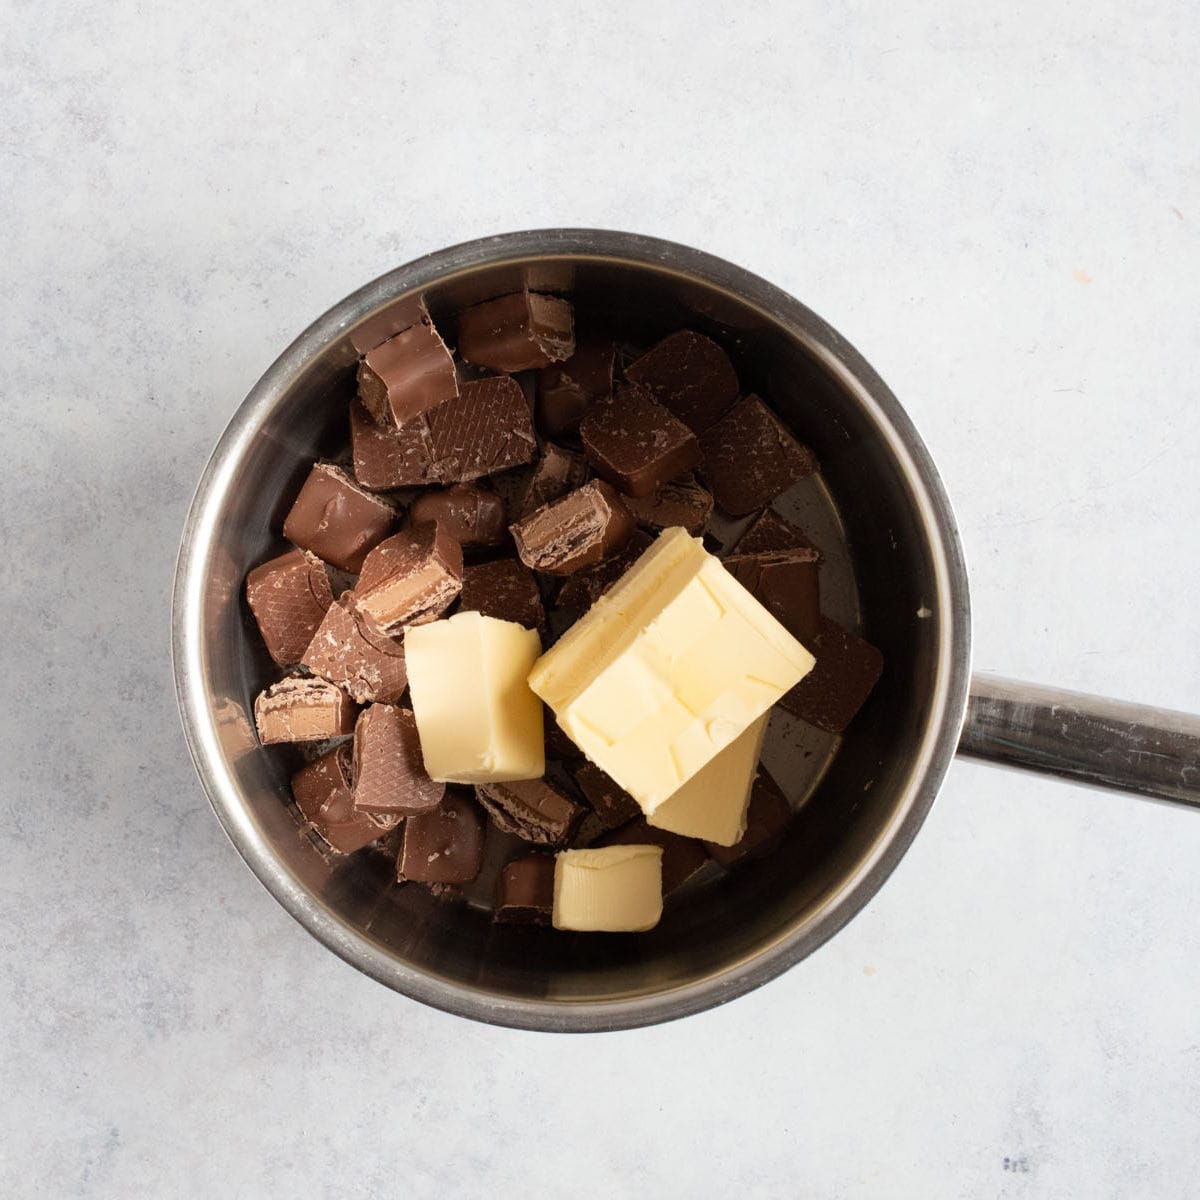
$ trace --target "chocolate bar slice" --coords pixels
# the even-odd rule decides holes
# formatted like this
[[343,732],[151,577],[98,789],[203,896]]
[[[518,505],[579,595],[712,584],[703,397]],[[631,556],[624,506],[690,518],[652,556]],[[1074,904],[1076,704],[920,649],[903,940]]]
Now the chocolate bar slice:
[[524,517],[546,504],[558,499],[582,485],[587,479],[587,467],[582,457],[549,442],[543,449],[542,455],[534,467],[520,505],[518,516]]
[[819,632],[820,620],[818,575],[820,555],[814,548],[748,554],[736,553],[724,559],[722,564],[807,648]]
[[468,883],[476,878],[482,865],[485,831],[484,817],[466,788],[449,787],[440,805],[429,812],[407,818],[404,823],[402,843],[397,865],[397,880],[439,885],[455,885]]
[[395,816],[373,816],[355,809],[351,785],[351,746],[344,742],[308,764],[292,777],[292,791],[297,804],[308,824],[335,850],[344,854],[350,854],[375,841],[397,825],[400,818]]
[[409,510],[409,522],[413,525],[436,520],[462,546],[496,545],[504,541],[507,530],[507,516],[505,503],[499,495],[473,484],[460,483],[443,490],[428,492],[416,499]]
[[702,433],[727,412],[737,398],[739,387],[737,376],[726,352],[713,340],[691,330],[681,330],[665,338],[632,363],[625,372],[627,379],[648,389],[656,400],[697,433]]
[[423,414],[398,428],[386,429],[378,425],[368,413],[360,400],[354,399],[349,406],[352,462],[355,478],[362,487],[376,491],[423,485],[440,481],[433,468],[433,450],[428,423]]
[[435,809],[445,795],[446,785],[432,781],[425,770],[414,716],[410,710],[387,704],[373,704],[360,714],[355,727],[353,749],[354,805],[361,811],[376,814],[413,816]]
[[502,868],[497,880],[497,890],[493,920],[501,923],[550,925],[553,905],[555,862],[553,855],[538,854],[515,859]]
[[363,405],[377,423],[384,426],[399,426],[458,395],[457,375],[453,358],[431,321],[425,319],[398,333],[366,353],[358,368],[358,389]]
[[245,590],[247,602],[255,619],[269,654],[278,665],[287,666],[299,661],[333,601],[333,594],[325,564],[314,555],[299,549],[294,549],[253,569],[247,576]]
[[845,730],[876,684],[883,670],[883,656],[877,648],[830,619],[821,617],[817,635],[805,644],[816,660],[813,670],[778,701],[785,710],[805,721],[827,731],[839,733]]
[[351,593],[346,593],[340,600],[331,605],[301,660],[303,667],[343,688],[357,703],[378,702],[390,703],[399,699],[408,684],[402,640],[375,631],[368,621],[354,612],[351,606]]
[[573,777],[588,803],[607,829],[614,829],[639,816],[641,811],[636,801],[601,769],[591,762],[585,762],[573,771]]
[[354,725],[355,707],[349,696],[335,685],[323,679],[291,674],[269,686],[256,698],[254,708],[255,720],[260,742],[264,745],[285,742],[318,741],[351,733]]
[[476,611],[501,620],[511,621],[530,629],[539,629],[544,626],[546,617],[536,578],[530,570],[517,560],[506,558],[491,562],[465,566],[463,576],[463,584],[460,596],[460,611]]
[[367,555],[352,597],[352,606],[356,613],[364,616],[381,632],[395,631],[405,625],[423,623],[436,618],[451,604],[461,589],[463,568],[461,547],[442,526],[435,523],[423,523],[411,527],[382,542]]
[[475,785],[477,799],[499,829],[539,845],[562,846],[568,842],[571,834],[585,814],[585,809],[544,778]]
[[704,531],[713,512],[713,497],[696,479],[694,475],[689,474],[678,479],[664,483],[647,497],[627,497],[626,503],[639,525],[657,531],[676,526],[684,527],[690,534],[699,535]]
[[579,425],[591,404],[612,394],[615,347],[611,341],[593,341],[578,345],[574,354],[563,363],[545,367],[539,372],[536,408],[536,421],[541,434],[550,439],[574,437],[578,432]]
[[816,550],[818,554],[818,562],[822,560],[819,549],[805,533],[786,520],[772,509],[766,508],[745,530],[733,548],[732,554],[740,555],[801,549]]
[[397,514],[390,503],[366,490],[336,465],[318,462],[312,468],[284,522],[283,535],[296,545],[347,572],[358,573],[367,552],[387,536]]
[[501,372],[511,372],[541,367],[568,359],[575,350],[573,312],[570,302],[556,297],[526,291],[508,295],[467,308],[460,314],[458,324],[458,351],[465,361]]
[[635,524],[632,516],[615,490],[603,480],[592,480],[561,498],[536,510],[510,527],[521,560],[532,569],[556,575],[566,575],[601,561],[620,550],[634,532]]
[[501,376],[463,382],[458,397],[441,405],[426,416],[433,459],[430,479],[445,482],[466,481],[530,462],[536,454],[537,444],[529,407],[520,385],[511,377]]

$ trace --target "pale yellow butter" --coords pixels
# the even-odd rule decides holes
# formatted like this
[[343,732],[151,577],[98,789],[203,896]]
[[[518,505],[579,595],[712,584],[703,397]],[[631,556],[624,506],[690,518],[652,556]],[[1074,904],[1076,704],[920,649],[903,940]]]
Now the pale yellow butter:
[[621,932],[649,930],[659,922],[662,910],[662,847],[648,845],[617,845],[603,848],[565,851],[556,855],[552,924],[560,930]]
[[650,815],[812,669],[814,657],[696,540],[679,527],[666,530],[625,575],[534,665],[528,683],[554,710],[561,727],[597,765],[610,774]]
[[674,794],[661,803],[646,819],[650,825],[685,836],[729,846],[735,845],[745,832],[747,811],[770,713],[758,719],[716,755]]
[[407,628],[404,646],[412,705],[426,771],[434,781],[476,783],[540,778],[545,772],[542,703],[526,683],[529,672],[542,649],[537,631],[471,611],[424,625]]

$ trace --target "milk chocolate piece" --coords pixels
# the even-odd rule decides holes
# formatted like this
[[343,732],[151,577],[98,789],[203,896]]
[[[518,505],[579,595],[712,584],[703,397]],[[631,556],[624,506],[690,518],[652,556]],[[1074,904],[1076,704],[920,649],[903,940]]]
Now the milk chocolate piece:
[[698,434],[708,429],[732,406],[738,395],[739,382],[729,357],[716,342],[691,330],[682,330],[665,338],[630,365],[625,373],[627,379],[648,389],[655,399]]
[[606,835],[598,844],[602,846],[623,845],[654,845],[663,849],[662,870],[662,889],[664,896],[682,885],[705,865],[708,857],[703,844],[696,840],[651,827],[642,817]]
[[460,611],[476,611],[497,619],[514,622],[530,629],[540,629],[545,623],[546,617],[536,579],[531,571],[516,559],[501,559],[497,561],[466,566],[463,575],[463,584],[460,596]]
[[395,631],[405,625],[424,623],[437,617],[450,605],[462,588],[462,548],[443,527],[435,523],[423,523],[411,527],[382,542],[367,555],[353,595],[352,605],[356,613],[363,615],[381,632]]
[[427,418],[433,455],[432,477],[445,482],[466,481],[529,462],[535,456],[537,445],[529,407],[519,383],[507,376],[478,379],[462,383],[458,397],[443,404],[428,414]]
[[354,804],[357,809],[368,813],[412,816],[433,810],[445,795],[446,785],[431,780],[425,770],[414,716],[410,710],[391,705],[373,704],[360,714],[355,727],[353,749]]
[[395,335],[367,352],[358,368],[359,395],[364,406],[376,422],[384,426],[402,425],[458,395],[456,368],[452,357],[431,321],[425,319]]
[[398,880],[447,885],[464,884],[476,879],[482,864],[485,830],[484,818],[467,789],[451,787],[438,807],[428,812],[405,819],[402,844],[398,861]]
[[627,544],[618,554],[604,562],[577,572],[564,582],[556,598],[556,603],[560,608],[586,611],[623,575],[652,543],[651,537],[641,530],[635,530]]
[[354,399],[349,407],[353,471],[356,479],[363,488],[379,491],[426,484],[439,481],[433,466],[433,450],[428,423],[423,414],[398,429],[384,429],[373,420],[359,400]]
[[819,549],[803,532],[787,521],[772,509],[767,508],[745,530],[733,548],[733,553],[739,555],[805,549],[818,551],[818,562],[822,560]]
[[333,600],[333,593],[325,566],[316,556],[295,548],[253,569],[246,578],[246,598],[270,655],[277,664],[287,666],[300,660]]
[[367,552],[386,537],[395,519],[395,510],[387,501],[366,491],[337,466],[318,462],[313,467],[285,520],[283,530],[284,536],[298,546],[345,571],[357,574]]
[[317,741],[350,733],[354,727],[355,706],[346,693],[326,680],[291,674],[266,688],[256,699],[254,708],[259,740],[263,745],[282,742]]
[[591,762],[585,762],[572,772],[576,783],[593,810],[607,829],[614,829],[639,816],[641,811],[636,801],[602,770]]
[[456,541],[465,546],[500,544],[505,539],[507,522],[506,508],[501,496],[473,484],[459,483],[447,489],[429,492],[419,497],[409,509],[409,522],[414,525],[422,522],[435,521],[442,525]]
[[505,865],[498,876],[494,920],[504,923],[550,925],[553,906],[555,860],[552,856],[535,854],[513,860]]
[[458,351],[465,361],[501,372],[512,372],[541,367],[568,359],[575,350],[573,312],[570,303],[557,297],[522,291],[479,304],[461,311],[458,323]]
[[629,497],[626,502],[639,525],[657,531],[674,526],[681,526],[694,536],[703,532],[713,511],[713,497],[696,479],[694,475],[689,474],[676,480],[663,483],[651,495],[644,497]]
[[607,558],[621,549],[633,533],[635,526],[632,516],[615,490],[601,479],[592,481],[526,516],[510,527],[521,560],[532,569],[556,575],[566,575]]
[[595,406],[580,424],[580,435],[588,461],[596,472],[631,497],[650,496],[657,487],[696,466],[701,458],[700,445],[691,430],[667,409],[655,401],[649,391],[633,385],[625,385],[612,398]]
[[345,854],[352,853],[375,841],[397,825],[399,818],[395,816],[375,817],[354,809],[351,782],[351,746],[343,742],[303,768],[291,778],[293,795],[308,824],[335,850]]
[[544,505],[560,498],[583,484],[588,474],[586,465],[581,456],[552,444],[547,444],[544,448],[540,459],[534,467],[523,496],[518,516],[523,518]]
[[574,354],[563,363],[546,367],[539,372],[536,408],[536,419],[539,430],[546,438],[574,437],[578,432],[579,425],[591,404],[612,394],[615,348],[612,342],[594,341],[578,346]]
[[354,612],[351,606],[351,595],[347,593],[330,607],[301,660],[302,666],[344,689],[357,703],[378,702],[390,703],[400,698],[408,683],[402,641],[375,631],[366,619]]
[[500,830],[520,837],[535,844],[553,846],[564,846],[585,814],[585,809],[544,778],[506,782],[477,784],[476,790],[477,799]]
[[746,829],[741,839],[730,847],[708,842],[704,843],[710,857],[725,867],[746,857],[760,857],[774,849],[793,814],[788,802],[772,777],[760,766],[758,775],[753,785],[746,820]]
[[820,619],[818,577],[820,554],[815,549],[792,549],[794,550],[748,554],[736,553],[724,559],[722,564],[807,648],[818,634]]
[[811,474],[818,468],[812,451],[798,441],[760,398],[750,395],[740,401],[702,436],[700,444],[703,452],[702,476],[710,488],[718,505],[731,515],[742,516],[767,505],[798,480]]
[[883,656],[878,649],[831,620],[821,617],[817,636],[805,644],[817,660],[812,671],[780,699],[780,705],[795,716],[826,731],[838,733],[844,731],[878,681],[883,669]]

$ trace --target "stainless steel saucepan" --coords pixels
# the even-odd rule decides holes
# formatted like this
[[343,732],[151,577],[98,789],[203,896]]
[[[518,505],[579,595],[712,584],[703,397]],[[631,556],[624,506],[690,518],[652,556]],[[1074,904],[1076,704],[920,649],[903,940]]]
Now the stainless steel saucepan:
[[[498,236],[444,250],[392,271],[344,299],[299,336],[257,383],[232,419],[204,472],[184,529],[173,602],[173,654],[178,698],[191,754],[214,809],[238,851],[279,902],[318,939],[354,966],[410,997],[466,1017],[524,1028],[571,1031],[608,1030],[672,1019],[720,1004],[770,979],[812,952],[850,920],[880,887],[917,834],[956,751],[1187,804],[1200,805],[1200,718],[972,675],[968,578],[952,511],[930,457],[901,405],[861,356],[832,328],[795,299],[743,269],[684,246],[624,233],[563,229]],[[824,550],[822,607],[882,648],[886,671],[865,707],[842,738],[819,734],[781,716],[773,721],[765,759],[798,810],[781,850],[742,869],[701,878],[647,935],[590,936],[492,925],[484,898],[442,902],[418,887],[396,887],[382,855],[329,860],[302,829],[290,800],[286,757],[261,751],[252,728],[252,698],[274,673],[240,599],[246,570],[278,550],[281,520],[313,458],[344,450],[346,409],[359,352],[408,324],[422,299],[436,317],[525,285],[571,295],[581,325],[627,321],[650,336],[686,326],[712,333],[732,352],[744,386],[765,396],[818,456],[822,473],[785,496],[782,509],[810,531]]]

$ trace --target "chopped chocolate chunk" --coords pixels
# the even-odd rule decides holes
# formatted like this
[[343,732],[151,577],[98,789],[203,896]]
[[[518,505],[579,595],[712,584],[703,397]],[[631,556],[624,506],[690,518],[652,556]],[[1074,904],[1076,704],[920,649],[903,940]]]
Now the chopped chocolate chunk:
[[431,321],[424,319],[367,352],[359,366],[358,375],[359,395],[364,406],[376,422],[384,426],[402,425],[458,395],[456,368],[452,357]]
[[719,506],[732,515],[745,515],[768,504],[798,480],[811,474],[818,468],[811,450],[799,442],[758,396],[750,395],[740,401],[702,436],[703,465],[700,472]]
[[700,445],[691,430],[654,399],[649,391],[633,385],[625,385],[612,398],[595,406],[581,422],[580,434],[588,460],[596,472],[628,495],[638,497],[650,496],[659,485],[680,475],[698,465],[701,456]]
[[842,733],[863,704],[883,671],[883,656],[878,649],[827,618],[821,617],[818,634],[805,645],[816,658],[813,670],[778,701],[784,709],[803,720],[829,732]]
[[308,764],[292,777],[292,791],[297,804],[308,824],[336,851],[346,854],[352,853],[373,842],[395,827],[400,818],[393,816],[375,817],[354,809],[351,782],[351,748],[349,743],[342,743]]
[[433,455],[433,478],[445,482],[466,481],[529,462],[535,456],[537,445],[528,404],[519,384],[509,376],[478,379],[463,383],[458,397],[443,404],[428,414],[427,419]]
[[598,843],[603,846],[618,845],[654,845],[663,848],[662,871],[662,888],[664,896],[682,885],[704,866],[709,859],[702,842],[652,827],[643,818],[639,818],[604,836]]
[[414,502],[409,511],[409,522],[414,525],[422,522],[437,521],[460,544],[466,546],[499,544],[505,539],[507,522],[506,508],[503,499],[495,493],[470,483],[458,483],[447,489],[425,493]]
[[814,549],[796,549],[785,551],[746,554],[736,553],[723,560],[723,565],[799,640],[807,647],[818,634],[820,619],[818,577],[820,554]]
[[477,799],[501,831],[514,834],[534,844],[556,846],[565,845],[574,829],[583,818],[585,809],[544,778],[503,782],[476,784]]
[[768,508],[763,511],[745,530],[734,546],[733,553],[739,555],[802,549],[818,550],[818,562],[821,558],[819,550],[806,534],[787,521],[772,509]]
[[390,703],[400,698],[407,685],[407,675],[402,641],[374,631],[366,620],[355,613],[350,604],[350,595],[346,594],[330,607],[301,660],[302,666],[344,689],[357,703],[378,702]]
[[555,860],[552,855],[536,854],[513,860],[505,865],[498,876],[494,920],[504,923],[550,925],[553,906]]
[[552,444],[547,444],[531,475],[520,506],[518,517],[524,517],[546,504],[558,499],[582,485],[587,479],[587,467],[581,456]]
[[544,717],[545,754],[548,759],[556,759],[568,762],[577,762],[584,757],[583,753],[572,739],[558,725],[551,710],[547,708]]
[[641,530],[636,530],[620,553],[604,562],[577,572],[564,582],[556,598],[559,608],[586,611],[629,569],[652,543],[652,539]]
[[467,308],[458,317],[458,351],[465,361],[501,372],[511,372],[541,367],[568,359],[575,352],[573,309],[569,301],[524,290]]
[[476,879],[482,864],[485,830],[484,818],[467,789],[449,787],[440,805],[431,811],[405,819],[402,844],[398,861],[398,880],[435,884],[464,884]]
[[450,605],[462,587],[462,547],[437,523],[425,523],[413,526],[385,540],[368,554],[353,595],[352,605],[356,612],[366,616],[378,631],[389,632],[408,624],[418,624],[434,619]]
[[268,687],[256,698],[254,709],[259,739],[262,744],[285,742],[317,741],[351,733],[354,723],[355,707],[349,696],[334,684],[322,679],[290,674]]
[[602,770],[591,762],[585,762],[573,772],[574,779],[585,798],[606,828],[613,829],[640,815],[640,808],[636,801]]
[[502,559],[464,567],[463,583],[460,599],[460,610],[480,612],[487,616],[516,623],[530,629],[538,629],[544,625],[546,617],[536,579],[531,571],[516,559]]
[[415,719],[411,710],[384,704],[373,704],[360,714],[355,727],[353,749],[354,802],[357,809],[368,813],[412,816],[434,809],[444,797],[446,785],[431,780],[424,767]]
[[392,527],[396,514],[391,504],[365,490],[342,470],[333,464],[317,463],[313,467],[284,522],[283,533],[294,544],[347,572],[358,573],[367,552],[385,538]]
[[688,474],[677,480],[663,483],[648,497],[628,497],[627,505],[639,524],[656,531],[680,525],[694,536],[703,532],[713,511],[713,497],[696,479],[694,475]]
[[746,818],[746,829],[740,840],[730,847],[706,841],[704,844],[711,858],[725,867],[746,857],[759,857],[774,849],[793,814],[785,796],[769,773],[760,765],[757,777],[752,787]]
[[538,428],[547,438],[574,437],[578,432],[579,424],[592,403],[610,395],[612,390],[615,348],[612,342],[596,341],[580,345],[569,359],[562,363],[545,367],[539,372],[536,414]]
[[376,424],[359,400],[355,399],[349,404],[352,459],[355,478],[362,487],[377,491],[420,485],[438,481],[433,469],[433,452],[428,423],[423,415],[396,429],[385,429]]
[[532,569],[558,575],[565,575],[599,562],[620,550],[632,535],[635,525],[632,516],[615,490],[603,480],[592,480],[581,487],[531,513],[510,527],[521,560]]
[[325,565],[313,554],[295,548],[253,569],[246,578],[246,597],[269,654],[278,665],[287,666],[299,661],[334,599]]
[[716,342],[691,330],[682,330],[665,338],[632,363],[625,372],[627,379],[649,389],[656,399],[697,434],[702,433],[727,412],[737,398],[739,382],[729,357]]

